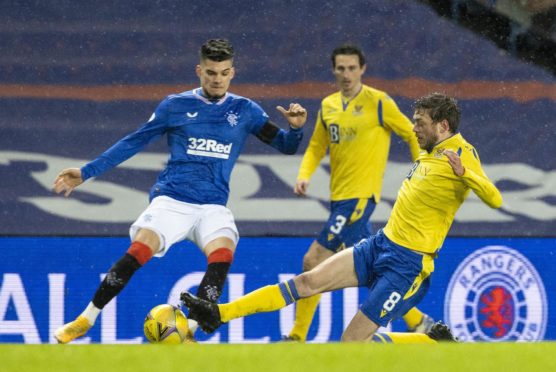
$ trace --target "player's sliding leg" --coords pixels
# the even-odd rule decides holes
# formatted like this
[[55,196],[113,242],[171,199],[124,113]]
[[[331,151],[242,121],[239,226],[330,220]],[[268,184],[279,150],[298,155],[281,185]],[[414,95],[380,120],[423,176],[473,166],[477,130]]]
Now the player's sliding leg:
[[233,319],[249,315],[260,312],[267,312],[280,309],[293,302],[295,297],[289,294],[292,290],[297,293],[293,279],[288,282],[263,287],[226,304],[218,304],[201,299],[187,292],[183,292],[180,297],[184,305],[190,309],[190,314],[194,313],[201,329],[208,333],[214,332],[220,325]]
[[376,333],[372,336],[371,341],[381,343],[410,344],[419,344],[443,342],[458,342],[457,338],[452,333],[448,326],[440,321],[435,323],[427,333],[408,333],[392,332]]
[[[316,310],[321,298],[321,293],[310,297],[300,299],[296,304],[294,325],[288,336],[283,337],[283,341],[305,341]],[[305,272],[311,270],[326,259],[335,253],[327,249],[314,240],[305,256],[303,260],[303,271]]]
[[228,303],[218,305],[200,299],[186,292],[182,293],[181,299],[186,306],[197,313],[199,324],[203,330],[210,333],[217,329],[220,325],[233,319],[261,312],[266,312],[278,310],[302,298],[309,297],[316,294],[342,288],[357,286],[357,279],[354,272],[352,248],[333,256],[312,270],[297,276],[289,281],[263,287]]
[[[207,255],[207,268],[202,280],[198,288],[197,295],[198,298],[214,303],[216,303],[220,297],[232,262],[235,245],[234,241],[228,238],[220,237],[208,243],[204,250]],[[190,330],[189,338],[193,341],[193,336],[197,328],[197,320],[198,316],[195,311],[191,308],[188,318],[188,323]]]
[[75,320],[64,325],[55,331],[54,336],[59,343],[67,343],[86,334],[89,329],[93,326],[98,316],[104,307],[112,298],[116,297],[127,284],[134,273],[152,258],[154,252],[152,246],[157,252],[159,248],[159,239],[156,233],[142,228],[137,234],[134,241],[130,246],[126,253],[112,266],[97,290],[92,300],[85,309]]
[[414,307],[404,314],[403,319],[407,326],[408,332],[425,333],[429,332],[435,323],[433,318],[426,314],[420,311],[417,307]]

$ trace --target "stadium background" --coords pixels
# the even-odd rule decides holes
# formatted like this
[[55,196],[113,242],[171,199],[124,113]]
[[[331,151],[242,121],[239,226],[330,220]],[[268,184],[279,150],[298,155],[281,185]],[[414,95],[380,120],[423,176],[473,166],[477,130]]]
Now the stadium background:
[[[141,0],[132,3],[51,1],[47,4],[31,1],[6,4],[0,17],[0,205],[0,281],[0,342],[51,342],[51,330],[82,310],[103,273],[127,246],[127,227],[147,204],[147,192],[166,158],[164,140],[154,144],[147,151],[84,187],[67,200],[53,195],[49,190],[56,173],[65,166],[78,166],[91,159],[148,118],[159,100],[168,94],[197,86],[194,70],[199,45],[210,37],[227,37],[235,44],[237,74],[230,91],[252,97],[276,118],[275,105],[299,100],[310,112],[302,152],[310,136],[320,99],[333,90],[329,54],[334,47],[349,40],[362,46],[368,57],[367,83],[389,92],[408,116],[414,98],[431,91],[443,91],[458,97],[463,110],[462,133],[479,151],[486,171],[502,191],[507,205],[500,211],[491,211],[472,195],[459,213],[437,263],[433,286],[421,307],[437,319],[455,318],[448,309],[461,307],[463,322],[476,340],[556,339],[555,306],[556,283],[549,272],[556,262],[555,78],[549,69],[523,62],[475,33],[441,17],[433,9],[417,1],[275,2],[244,0],[237,6],[216,1],[155,3]],[[230,207],[234,212],[242,238],[223,300],[297,273],[302,255],[327,215],[327,165],[321,167],[312,182],[310,199],[298,200],[290,193],[301,157],[280,156],[254,139],[248,143],[232,178]],[[170,258],[154,262],[139,274],[91,333],[91,342],[140,342],[142,319],[151,306],[176,299],[173,288],[194,285],[204,267],[203,258],[186,243],[170,251]],[[278,339],[292,317],[291,309],[274,314],[258,315],[226,327],[218,337],[220,342],[266,342]],[[342,328],[364,290],[334,293],[321,309],[309,337],[319,342],[338,340]],[[479,282],[479,295],[472,298],[492,299],[496,293],[504,293],[496,308],[486,308],[485,301],[452,297],[457,285],[449,285],[476,251],[489,246],[506,246],[491,268],[477,266],[469,282]],[[394,139],[384,184],[384,198],[373,216],[374,228],[384,225],[410,158],[403,144]]]

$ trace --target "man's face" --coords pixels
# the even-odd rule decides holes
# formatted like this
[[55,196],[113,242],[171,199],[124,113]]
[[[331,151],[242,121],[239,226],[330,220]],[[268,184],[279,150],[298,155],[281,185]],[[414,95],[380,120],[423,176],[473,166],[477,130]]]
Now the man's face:
[[336,78],[336,82],[341,91],[351,91],[357,88],[361,82],[361,78],[365,71],[367,65],[359,66],[359,59],[358,55],[346,55],[340,54],[335,57],[335,65],[333,72]]
[[434,146],[438,143],[439,139],[439,123],[435,123],[429,115],[429,113],[425,110],[416,110],[413,116],[414,125],[413,130],[416,135],[420,148],[431,151]]
[[204,93],[210,97],[221,97],[228,91],[230,84],[235,72],[232,60],[227,60],[219,62],[206,59],[201,61],[200,64],[196,66],[196,73],[200,80],[200,83]]

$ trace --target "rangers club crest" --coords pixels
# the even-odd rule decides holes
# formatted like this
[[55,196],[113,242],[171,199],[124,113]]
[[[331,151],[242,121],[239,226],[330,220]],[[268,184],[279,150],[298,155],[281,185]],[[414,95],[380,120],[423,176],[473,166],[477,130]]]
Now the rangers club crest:
[[512,248],[501,246],[487,246],[472,253],[457,268],[450,281],[445,300],[444,316],[456,336],[463,341],[535,341],[544,339],[547,321],[547,302],[545,289],[538,273],[528,259]]
[[233,127],[237,125],[238,124],[239,116],[238,114],[230,111],[226,113],[226,120],[228,121],[229,125]]

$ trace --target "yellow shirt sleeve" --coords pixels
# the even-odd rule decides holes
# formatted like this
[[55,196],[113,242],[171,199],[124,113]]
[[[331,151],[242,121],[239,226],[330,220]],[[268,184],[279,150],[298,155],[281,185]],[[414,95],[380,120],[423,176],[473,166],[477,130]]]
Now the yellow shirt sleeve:
[[319,110],[313,133],[308,146],[303,157],[298,173],[297,180],[309,180],[322,159],[326,154],[329,142],[328,133],[322,120],[321,111]]
[[399,109],[394,100],[387,95],[383,101],[383,107],[384,123],[408,144],[412,159],[412,161],[415,161],[419,155],[420,149],[417,139],[413,131],[413,124]]
[[466,158],[462,159],[462,162],[465,168],[465,172],[461,178],[465,185],[469,187],[485,204],[492,208],[499,208],[502,206],[503,200],[501,193],[493,183],[487,177],[482,168],[476,151],[473,147],[469,153],[474,155],[470,155]]
[[[438,144],[429,152],[423,151],[403,182],[399,192],[390,217],[384,229],[386,236],[397,244],[410,249],[422,252],[434,254],[440,249],[451,226],[458,210],[471,190],[477,194],[480,199],[493,208],[499,208],[502,204],[502,196],[494,184],[488,179],[483,170],[476,150],[460,134],[456,134]],[[454,151],[459,154],[462,164],[466,169],[464,175],[460,177],[455,174],[448,160],[447,156],[442,153],[446,150]]]

